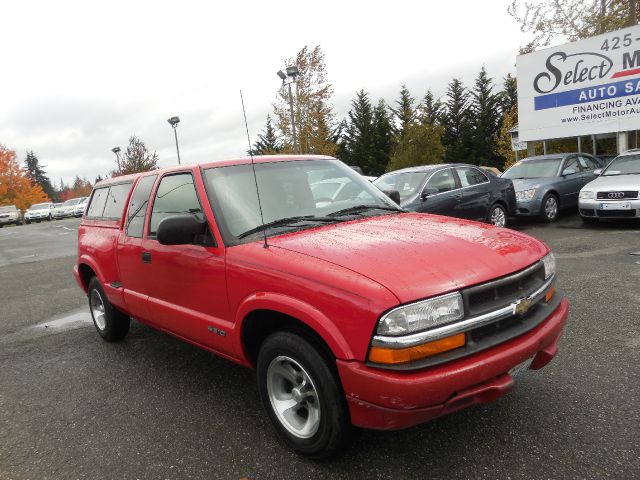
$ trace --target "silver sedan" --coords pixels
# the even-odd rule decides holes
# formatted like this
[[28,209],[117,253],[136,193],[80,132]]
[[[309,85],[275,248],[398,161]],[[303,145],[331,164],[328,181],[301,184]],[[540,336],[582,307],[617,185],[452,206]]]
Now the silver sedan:
[[605,168],[601,171],[595,171],[600,174],[595,180],[589,183],[582,188],[579,195],[579,211],[582,218],[586,223],[593,223],[602,218],[610,218],[619,219],[640,217],[640,151],[633,150],[624,153],[617,157]]

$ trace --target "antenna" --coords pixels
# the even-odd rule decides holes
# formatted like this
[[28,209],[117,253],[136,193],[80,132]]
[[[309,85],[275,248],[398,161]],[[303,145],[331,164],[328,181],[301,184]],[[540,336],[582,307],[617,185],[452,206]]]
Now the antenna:
[[[242,90],[240,90],[240,94],[243,113],[249,148],[248,152],[250,156],[253,173],[256,189],[257,196],[260,215],[262,224],[264,225],[264,218],[262,209],[260,196],[256,173],[254,160],[252,152],[252,144],[251,144],[248,126],[246,114],[243,97]],[[266,229],[263,228],[264,240],[264,248],[268,248]]]

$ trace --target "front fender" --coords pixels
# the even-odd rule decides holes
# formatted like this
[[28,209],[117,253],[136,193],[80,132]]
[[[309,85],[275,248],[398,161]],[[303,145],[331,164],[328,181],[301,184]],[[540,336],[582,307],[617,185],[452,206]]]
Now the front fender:
[[237,310],[235,321],[235,348],[241,358],[247,358],[242,342],[242,334],[243,324],[248,315],[255,310],[269,310],[290,316],[302,322],[317,333],[329,347],[336,358],[346,360],[353,359],[354,355],[345,339],[336,326],[329,318],[316,308],[309,304],[293,297],[281,294],[268,292],[259,292],[250,295],[241,302]]

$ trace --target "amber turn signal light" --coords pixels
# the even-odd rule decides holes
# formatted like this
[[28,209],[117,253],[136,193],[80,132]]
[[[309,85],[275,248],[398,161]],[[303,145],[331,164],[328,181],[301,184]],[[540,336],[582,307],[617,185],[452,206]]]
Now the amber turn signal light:
[[545,295],[545,302],[549,302],[553,297],[555,293],[555,287],[551,287]]
[[396,364],[407,363],[448,351],[465,345],[465,334],[461,333],[449,337],[419,345],[407,348],[399,349],[394,349],[382,347],[372,347],[369,354],[369,361],[381,364]]

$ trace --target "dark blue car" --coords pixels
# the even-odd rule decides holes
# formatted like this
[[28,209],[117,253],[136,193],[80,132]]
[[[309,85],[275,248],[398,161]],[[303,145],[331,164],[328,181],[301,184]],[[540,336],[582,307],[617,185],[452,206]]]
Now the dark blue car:
[[512,182],[483,171],[478,166],[463,164],[440,164],[407,168],[387,173],[372,182],[383,191],[397,191],[400,195],[400,206],[411,211],[444,215],[491,223],[497,226],[505,226],[508,218],[515,208],[515,192]]

